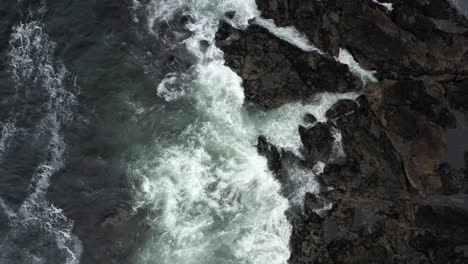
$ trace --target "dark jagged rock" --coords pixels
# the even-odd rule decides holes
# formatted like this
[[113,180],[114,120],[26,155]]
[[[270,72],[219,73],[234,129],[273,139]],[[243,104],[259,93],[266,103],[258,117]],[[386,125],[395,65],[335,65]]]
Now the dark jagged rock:
[[379,75],[388,78],[397,78],[403,76],[418,76],[428,74],[436,75],[443,74],[467,75],[468,70],[466,62],[468,58],[468,48],[461,48],[468,40],[468,33],[452,34],[439,29],[434,19],[444,19],[461,28],[467,28],[468,23],[452,9],[445,0],[427,1],[395,1],[395,9],[391,12],[369,0],[343,1],[309,1],[257,0],[257,4],[262,11],[263,16],[274,19],[277,24],[284,26],[292,25],[304,33],[323,50],[327,51],[334,55],[338,54],[339,48],[347,48],[364,68],[377,70]]
[[322,55],[316,52],[306,52],[274,36],[265,29],[256,25],[252,25],[245,31],[236,30],[226,22],[221,22],[216,38],[217,44],[224,52],[226,64],[244,79],[244,92],[248,101],[267,109],[275,108],[289,102],[303,100],[320,91],[341,92],[360,89],[360,81],[349,72],[348,66],[337,62],[330,55]]
[[[325,114],[341,132],[346,159],[341,164],[328,164],[320,178],[323,190],[318,196],[307,194],[303,212],[292,210],[287,213],[293,227],[290,263],[464,263],[468,261],[468,241],[466,219],[467,166],[456,166],[447,156],[451,129],[462,129],[467,118],[468,42],[468,20],[460,15],[447,0],[421,1],[388,0],[394,7],[393,12],[370,0],[340,1],[256,0],[263,17],[273,19],[278,26],[292,26],[306,34],[311,41],[327,54],[337,56],[341,48],[346,48],[363,68],[376,71],[381,82],[367,85],[364,94],[356,101],[340,101]],[[247,99],[263,108],[272,108],[290,101],[302,100],[318,91],[345,91],[359,89],[350,78],[343,80],[347,89],[339,88],[341,78],[316,69],[317,61],[327,60],[328,56],[304,52],[278,39],[263,29],[252,24],[245,32],[221,25],[220,29],[229,41],[219,38],[218,43],[225,53],[226,64],[243,77]],[[316,160],[327,160],[330,152],[330,130],[320,123],[311,128],[300,127],[300,134],[307,158],[303,163],[306,168]],[[333,207],[323,219],[315,213],[322,200],[333,201]],[[333,78],[327,85],[335,85],[336,89],[323,88],[324,82],[314,79],[315,74]],[[460,136],[457,145],[468,145],[466,136]],[[312,87],[306,80],[314,80]]]
[[305,115],[303,119],[305,122],[310,123],[315,123],[317,120],[317,118],[313,115],[309,113]]
[[[344,147],[347,154],[347,162],[343,165],[329,164],[320,178],[323,185],[333,187],[333,190],[324,192],[325,198],[333,202],[333,209],[322,219],[313,212],[309,212],[302,216],[292,215],[290,219],[294,228],[291,242],[292,248],[290,263],[425,263],[429,261],[436,263],[462,263],[467,260],[463,255],[463,248],[468,241],[466,234],[468,230],[466,223],[466,200],[463,195],[450,197],[437,195],[426,197],[412,194],[407,185],[401,159],[386,132],[364,97],[360,97],[358,101],[360,105],[356,111],[348,115],[339,116],[336,121],[338,128],[342,131]],[[452,232],[457,232],[457,237],[451,237]]]
[[460,80],[445,84],[445,88],[447,95],[448,100],[450,104],[454,106],[454,108],[465,112],[468,112],[468,78]]
[[421,228],[412,241],[411,245],[416,248],[426,252],[432,263],[465,263],[468,259],[466,252],[466,247],[468,240],[468,196],[465,194],[448,196],[435,195],[428,197],[419,197],[413,198],[413,202],[415,210],[415,222],[417,226]]
[[236,14],[236,12],[234,11],[229,11],[225,13],[225,17],[229,19],[234,19],[234,18]]
[[218,45],[229,45],[229,41],[230,37],[233,37],[237,32],[227,21],[223,20],[221,20],[218,30],[216,34],[216,40]]
[[303,126],[299,126],[299,133],[306,153],[308,157],[312,160],[317,160],[327,162],[332,152],[333,138],[330,129],[330,125],[325,123],[318,123],[313,126],[309,128]]
[[345,115],[350,114],[355,111],[358,107],[358,104],[353,100],[345,99],[347,100],[341,100],[339,101],[330,108],[326,113],[326,117],[330,119],[334,119],[342,115]]
[[268,162],[268,168],[279,178],[281,178],[282,169],[281,158],[280,152],[279,152],[277,147],[269,143],[265,137],[263,136],[259,136],[258,138],[257,149],[258,153],[266,157]]
[[395,81],[385,80],[379,84],[370,84],[366,90],[373,109],[378,115],[395,147],[402,156],[404,161],[406,174],[409,181],[414,188],[423,193],[433,193],[441,187],[440,179],[435,171],[442,159],[446,150],[444,128],[453,122],[453,117],[449,114],[448,105],[444,98],[444,88],[435,81]]
[[[404,257],[399,254],[412,249],[396,249],[390,246],[392,242],[403,245],[409,240],[405,234],[411,227],[411,210],[407,207],[409,203],[409,194],[406,188],[405,176],[401,166],[401,161],[398,154],[393,148],[377,118],[372,112],[365,99],[362,96],[359,100],[360,106],[355,112],[339,117],[336,121],[338,128],[342,131],[344,146],[347,156],[347,162],[343,165],[330,164],[326,167],[324,173],[319,177],[325,186],[333,187],[333,190],[322,193],[334,204],[333,208],[324,219],[320,220],[313,214],[308,214],[293,224],[294,230],[292,239],[293,251],[291,255],[290,263],[349,263],[378,262],[387,258],[390,263],[395,263]],[[296,232],[303,229],[302,233]]]
[[462,170],[458,170],[454,169],[451,165],[447,163],[443,163],[438,167],[437,174],[441,176],[442,190],[443,195],[450,195],[460,193],[468,193],[468,179],[466,175]]

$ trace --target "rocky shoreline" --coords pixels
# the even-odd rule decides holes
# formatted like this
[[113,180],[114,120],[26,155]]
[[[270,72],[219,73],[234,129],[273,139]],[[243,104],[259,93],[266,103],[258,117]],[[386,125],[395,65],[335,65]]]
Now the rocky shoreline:
[[[235,29],[229,24],[230,17],[221,23],[217,36],[217,45],[224,51],[226,64],[243,78],[247,101],[263,109],[272,109],[289,102],[306,100],[318,92],[328,91],[333,92],[355,91],[362,94],[355,102],[340,101],[327,114],[330,122],[299,128],[306,158],[299,161],[307,167],[330,156],[332,129],[341,130],[346,159],[330,161],[319,178],[323,189],[319,195],[306,195],[304,210],[291,210],[288,214],[293,227],[291,263],[465,263],[468,259],[468,135],[464,133],[468,118],[468,20],[461,15],[446,0],[426,1],[390,1],[392,9],[370,0],[342,1],[256,0],[264,18],[271,19],[279,26],[293,26],[308,37],[323,53],[302,50],[280,39],[253,22],[246,30]],[[269,143],[267,138],[259,137],[258,151],[269,159],[269,166],[282,181],[289,176],[281,168],[292,155]],[[347,66],[336,61],[340,48],[346,48],[363,68],[377,72],[378,81],[363,86],[351,73]],[[322,216],[315,212],[326,201],[334,203],[332,209]]]
[[[319,49],[306,51],[276,36],[253,20],[247,29],[235,29],[230,22],[236,14],[231,11],[221,23],[215,42],[224,52],[226,64],[242,78],[246,102],[266,112],[292,102],[308,102],[320,92],[354,92],[360,95],[354,100],[340,100],[326,112],[327,122],[321,123],[312,115],[304,115],[305,125],[297,125],[303,147],[301,157],[272,144],[266,136],[258,136],[257,151],[268,159],[268,167],[282,183],[288,183],[287,165],[293,163],[311,172],[318,161],[328,163],[319,177],[320,193],[306,195],[303,207],[293,207],[286,213],[293,227],[290,263],[468,263],[468,19],[453,7],[462,0],[386,0],[387,6],[372,0],[311,1],[297,0],[256,0],[264,19],[272,19],[280,27],[292,26],[304,34]],[[132,116],[135,106],[121,103],[131,98],[148,108],[161,103],[154,93],[154,85],[171,72],[183,72],[191,67],[194,59],[182,44],[169,49],[148,35],[146,15],[133,8],[135,3],[145,5],[151,1],[67,1],[49,0],[43,23],[49,36],[57,45],[54,54],[74,75],[66,79],[67,85],[76,92],[80,104],[76,122],[63,128],[67,147],[64,167],[51,178],[46,198],[73,222],[73,231],[84,245],[81,263],[132,263],[135,253],[140,250],[150,228],[147,222],[149,212],[134,205],[134,188],[138,180],[128,176],[126,162],[135,158],[134,147],[147,145],[158,124],[140,122]],[[0,91],[4,99],[14,96],[7,56],[13,26],[20,23],[24,2],[7,1],[0,12]],[[1,197],[15,209],[30,191],[30,174],[11,161],[13,180],[4,176],[0,185]],[[165,36],[162,42],[178,43],[192,34],[186,27],[191,17],[182,15],[157,26],[157,33]],[[363,68],[375,72],[376,82],[365,83],[338,59],[341,49],[346,49]],[[344,156],[333,157],[334,131],[341,131]],[[0,212],[2,239],[9,233],[6,212]],[[5,99],[1,105],[6,110],[13,101]],[[334,205],[327,211],[317,210],[329,204]],[[0,122],[7,118],[7,111],[2,111]],[[28,242],[33,249],[37,234]]]

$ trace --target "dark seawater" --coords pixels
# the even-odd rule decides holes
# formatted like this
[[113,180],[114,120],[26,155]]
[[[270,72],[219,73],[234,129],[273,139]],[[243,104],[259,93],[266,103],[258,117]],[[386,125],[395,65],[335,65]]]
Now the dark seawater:
[[[107,257],[110,263],[121,263],[120,256],[128,256],[137,223],[132,217],[117,227],[124,230],[102,227],[102,222],[109,216],[121,211],[130,212],[132,207],[130,182],[125,172],[125,160],[131,159],[131,146],[145,143],[155,131],[157,124],[137,122],[133,102],[143,105],[158,105],[153,87],[170,67],[178,67],[176,58],[167,53],[167,58],[148,55],[149,51],[160,55],[162,47],[155,41],[148,41],[132,20],[131,2],[119,1],[20,1],[1,2],[0,45],[1,56],[0,79],[0,176],[0,263],[79,263],[104,263]],[[145,73],[145,66],[152,72]],[[129,244],[118,247],[118,243]]]
[[[312,113],[321,121],[326,121],[325,111],[341,98],[356,99],[356,94],[323,94],[309,105],[291,104],[267,113],[245,108],[241,78],[224,65],[222,52],[213,44],[219,21],[227,11],[236,10],[237,14],[233,24],[244,28],[250,18],[260,15],[253,0],[162,0],[158,1],[108,0],[27,0],[19,1],[7,0],[0,4],[0,263],[30,264],[83,263],[184,263],[286,263],[290,253],[288,247],[291,227],[284,213],[291,205],[300,205],[306,192],[316,192],[315,175],[295,167],[290,168],[291,190],[286,196],[280,194],[281,187],[268,169],[266,159],[258,155],[255,145],[260,134],[268,136],[272,143],[298,154],[301,145],[297,127],[305,113]],[[291,28],[278,28],[266,20],[263,26],[279,37],[302,49],[315,50],[306,38]],[[336,154],[342,153],[340,133],[334,134]],[[352,58],[347,58],[357,72],[366,73]],[[317,172],[325,166],[316,163]]]
[[[147,10],[135,8],[133,1],[63,1],[49,0],[45,1],[8,1],[0,3],[0,49],[1,53],[0,76],[0,124],[1,128],[0,151],[0,263],[123,263],[142,238],[137,233],[141,225],[142,213],[133,211],[132,184],[138,184],[127,173],[127,164],[137,157],[134,149],[141,149],[161,133],[171,135],[187,122],[181,109],[191,110],[178,103],[168,104],[155,94],[157,85],[169,72],[185,72],[196,60],[180,42],[191,34],[186,28],[187,18],[180,14],[154,27],[162,39],[148,33]],[[121,215],[125,219],[115,225],[105,226],[106,219]],[[152,109],[140,114],[139,109]],[[14,59],[16,52],[20,58]]]

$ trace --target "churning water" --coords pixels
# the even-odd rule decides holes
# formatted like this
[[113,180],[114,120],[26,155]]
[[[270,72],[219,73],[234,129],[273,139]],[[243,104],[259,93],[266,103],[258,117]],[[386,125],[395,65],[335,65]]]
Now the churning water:
[[[224,64],[222,51],[215,46],[214,41],[219,22],[227,11],[237,11],[232,23],[236,28],[245,28],[251,18],[274,35],[308,52],[319,51],[305,36],[292,27],[278,28],[273,21],[261,19],[254,0],[165,0],[135,1],[131,9],[136,13],[132,21],[147,29],[148,39],[153,39],[162,52],[179,48],[186,50],[192,65],[188,68],[176,68],[155,84],[150,106],[128,99],[125,103],[133,108],[134,121],[151,124],[156,131],[149,134],[151,144],[135,144],[136,154],[127,165],[129,178],[138,179],[135,188],[135,208],[146,208],[151,212],[146,220],[151,228],[147,232],[143,246],[137,250],[131,263],[144,264],[286,264],[290,256],[289,243],[292,228],[284,212],[292,206],[301,207],[306,193],[318,193],[318,185],[315,178],[324,168],[325,163],[317,163],[313,171],[292,165],[288,169],[288,193],[268,169],[266,159],[257,153],[256,145],[258,136],[263,135],[272,143],[301,157],[301,143],[297,125],[311,126],[303,122],[304,114],[313,114],[319,122],[326,122],[325,112],[340,99],[355,99],[358,94],[318,94],[309,104],[293,103],[268,112],[245,108],[242,79]],[[66,167],[66,143],[64,129],[68,124],[76,121],[78,100],[66,85],[66,79],[71,77],[66,66],[56,58],[56,43],[50,39],[41,20],[47,8],[43,0],[37,8],[26,10],[24,20],[15,26],[9,42],[8,62],[10,75],[15,84],[8,99],[10,112],[1,119],[0,150],[0,165],[12,174],[29,175],[29,190],[16,207],[9,199],[0,199],[0,220],[6,219],[8,226],[0,236],[0,263],[79,263],[82,252],[81,242],[72,232],[74,224],[46,199],[50,178]],[[373,73],[360,68],[351,55],[343,50],[337,59],[350,65],[354,73],[362,78],[363,82],[374,80]],[[16,172],[17,166],[10,162],[19,152],[34,159],[27,164],[34,169],[28,174],[23,171]],[[187,22],[185,28],[189,33],[166,28],[185,14]],[[340,132],[335,130],[334,156],[343,155]],[[142,66],[148,72],[159,72],[150,67],[164,67],[156,63]],[[148,57],[159,56],[148,51]]]
[[[258,136],[262,134],[278,146],[298,152],[300,141],[297,129],[305,113],[314,113],[320,121],[326,121],[325,112],[338,100],[344,98],[355,98],[356,94],[345,94],[341,95],[323,94],[309,105],[296,104],[288,105],[268,113],[251,112],[244,108],[244,97],[241,78],[224,65],[223,54],[214,44],[214,37],[220,20],[226,11],[237,11],[233,22],[236,27],[245,28],[248,20],[259,15],[254,0],[213,1],[209,0],[187,1],[153,1],[148,11],[150,27],[183,13],[191,17],[188,27],[193,35],[182,42],[198,60],[187,73],[172,72],[158,85],[156,93],[165,100],[168,105],[184,107],[170,112],[168,107],[160,114],[184,120],[181,125],[168,136],[155,137],[153,145],[142,150],[140,160],[131,165],[130,172],[142,179],[139,206],[151,207],[154,215],[150,220],[152,229],[147,242],[137,259],[139,263],[204,263],[208,264],[235,263],[275,264],[286,263],[289,258],[289,238],[292,231],[284,212],[290,207],[289,197],[293,204],[301,203],[305,192],[316,192],[314,173],[297,169],[292,177],[297,186],[308,185],[287,197],[281,196],[281,186],[268,169],[266,159],[258,155],[255,146]],[[271,32],[307,51],[316,50],[303,35],[291,28],[276,28],[270,21],[258,20],[258,24],[265,27]],[[201,41],[210,43],[208,48],[200,46]]]

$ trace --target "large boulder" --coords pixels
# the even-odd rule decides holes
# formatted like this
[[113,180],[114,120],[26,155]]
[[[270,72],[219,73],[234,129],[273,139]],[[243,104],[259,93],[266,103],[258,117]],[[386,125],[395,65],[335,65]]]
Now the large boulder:
[[448,104],[444,98],[444,89],[439,83],[432,81],[397,81],[385,80],[378,84],[367,85],[366,92],[371,103],[372,108],[379,117],[387,133],[393,144],[402,157],[404,162],[405,170],[408,180],[415,189],[422,193],[433,193],[439,190],[441,186],[441,181],[436,171],[446,151],[445,132],[445,127],[453,125],[454,119],[448,108]]
[[304,51],[297,47],[272,35],[269,31],[257,25],[252,25],[244,31],[234,29],[226,22],[222,22],[217,35],[217,45],[224,51],[226,64],[234,70],[243,79],[244,90],[247,100],[265,109],[275,108],[289,102],[304,100],[320,91],[343,92],[360,89],[361,85],[359,80],[351,74],[347,66],[338,62],[330,56],[321,54],[315,51],[309,52]]

